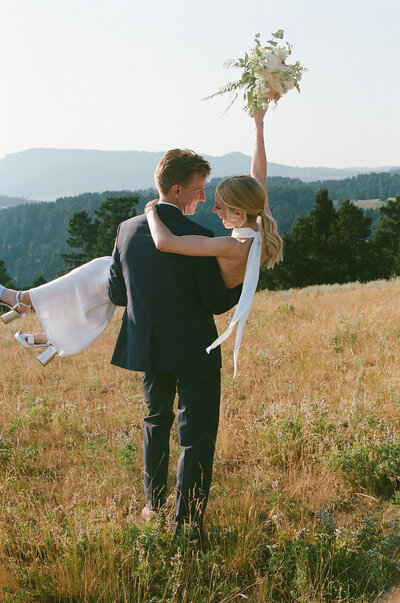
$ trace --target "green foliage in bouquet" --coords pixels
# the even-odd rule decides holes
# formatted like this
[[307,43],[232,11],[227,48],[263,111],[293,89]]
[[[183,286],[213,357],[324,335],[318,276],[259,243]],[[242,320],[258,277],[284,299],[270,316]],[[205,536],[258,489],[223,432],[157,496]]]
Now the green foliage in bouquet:
[[232,94],[232,99],[227,109],[228,110],[239,96],[239,92],[243,90],[243,98],[245,102],[244,110],[253,116],[256,111],[267,108],[271,102],[277,103],[279,99],[291,89],[296,88],[300,93],[299,82],[305,69],[298,61],[293,64],[287,64],[286,60],[292,52],[292,47],[288,42],[283,46],[279,46],[277,40],[282,40],[285,31],[281,29],[272,34],[272,39],[267,41],[267,45],[262,46],[260,40],[260,34],[255,34],[255,47],[242,58],[235,60],[228,60],[223,65],[228,68],[233,67],[243,70],[240,80],[229,83],[222,87],[215,93],[202,100],[207,100],[228,93]]

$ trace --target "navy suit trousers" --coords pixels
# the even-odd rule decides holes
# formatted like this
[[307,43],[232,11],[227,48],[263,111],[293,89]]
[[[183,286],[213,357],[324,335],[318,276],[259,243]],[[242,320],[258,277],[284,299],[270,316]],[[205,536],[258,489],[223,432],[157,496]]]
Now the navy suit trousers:
[[144,483],[146,504],[156,509],[162,506],[166,501],[170,432],[174,419],[173,405],[176,392],[178,392],[177,427],[181,453],[178,463],[177,473],[176,520],[179,524],[186,522],[194,522],[201,526],[211,484],[213,459],[219,420],[220,398],[220,368],[204,371],[201,375],[162,373],[149,371],[141,374],[148,412],[148,416],[144,419]]

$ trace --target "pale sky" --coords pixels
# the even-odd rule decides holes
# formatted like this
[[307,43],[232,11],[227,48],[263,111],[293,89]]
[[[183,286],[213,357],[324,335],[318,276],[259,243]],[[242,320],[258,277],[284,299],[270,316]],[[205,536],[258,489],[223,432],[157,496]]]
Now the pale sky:
[[203,102],[199,100],[241,74],[222,65],[226,59],[240,57],[253,46],[254,34],[259,32],[266,43],[273,31],[285,29],[285,37],[293,46],[292,60],[299,60],[308,70],[301,83],[301,95],[293,89],[266,118],[268,156],[271,161],[289,165],[343,167],[400,165],[400,35],[400,0],[199,0],[0,0],[0,157],[29,148],[59,148],[162,151],[174,147],[189,147],[203,154],[219,155],[235,151],[251,154],[253,146],[253,127],[239,100],[224,116],[229,97]]

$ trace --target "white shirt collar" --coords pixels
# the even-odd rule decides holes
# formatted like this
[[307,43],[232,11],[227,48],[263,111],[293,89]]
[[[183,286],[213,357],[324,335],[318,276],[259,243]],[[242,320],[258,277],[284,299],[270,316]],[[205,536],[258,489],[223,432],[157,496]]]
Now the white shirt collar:
[[181,211],[178,206],[175,205],[171,203],[163,201],[159,201],[158,204],[159,205],[163,204],[171,206],[176,208],[180,211]]

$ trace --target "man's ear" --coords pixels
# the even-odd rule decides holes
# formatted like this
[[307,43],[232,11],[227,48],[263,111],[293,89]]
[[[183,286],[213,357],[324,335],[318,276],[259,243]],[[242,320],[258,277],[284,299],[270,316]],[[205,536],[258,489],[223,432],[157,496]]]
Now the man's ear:
[[179,184],[176,184],[171,187],[170,192],[175,198],[175,196],[179,197],[180,196],[181,188]]

